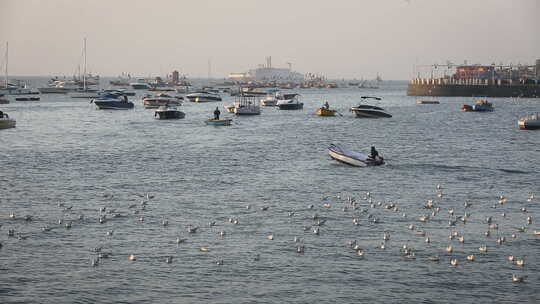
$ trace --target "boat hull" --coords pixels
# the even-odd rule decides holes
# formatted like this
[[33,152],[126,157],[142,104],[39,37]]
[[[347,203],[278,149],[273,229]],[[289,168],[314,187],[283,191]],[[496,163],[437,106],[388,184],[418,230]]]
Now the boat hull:
[[38,88],[38,91],[42,94],[65,94],[69,92],[75,91],[74,89],[64,88],[60,88],[53,87],[49,88]]
[[352,111],[355,115],[356,117],[361,118],[390,118],[393,116],[392,115],[385,112],[378,111],[374,110],[364,110],[352,109]]
[[518,125],[520,129],[525,130],[539,130],[540,128],[540,120],[527,120],[521,119],[518,121]]
[[368,159],[366,160],[362,160],[352,157],[352,156],[341,153],[339,151],[335,150],[331,147],[328,148],[328,152],[331,158],[339,162],[352,166],[357,167],[361,167],[376,166],[384,164],[384,162],[381,157],[377,160]]
[[158,112],[156,111],[155,115],[157,119],[163,120],[166,119],[182,119],[185,117],[185,113],[180,111],[175,111],[177,110],[173,111],[162,111]]
[[0,129],[4,129],[13,128],[16,126],[16,120],[8,118],[0,118]]
[[133,109],[135,105],[131,102],[121,102],[101,101],[94,101],[94,102],[98,109],[105,110],[124,110]]
[[217,120],[211,119],[205,121],[207,125],[220,126],[230,126],[232,122],[232,119]]
[[169,99],[165,100],[155,99],[144,99],[143,102],[143,104],[146,109],[159,108],[160,106],[173,105],[181,105],[181,102],[177,100]]
[[320,108],[316,110],[316,115],[321,116],[335,116],[336,112],[335,110],[332,110],[324,108]]
[[278,104],[279,109],[282,110],[298,110],[303,109],[303,103],[292,103],[290,104]]
[[439,101],[425,100],[417,100],[417,102],[415,103],[420,104],[440,104],[440,102]]

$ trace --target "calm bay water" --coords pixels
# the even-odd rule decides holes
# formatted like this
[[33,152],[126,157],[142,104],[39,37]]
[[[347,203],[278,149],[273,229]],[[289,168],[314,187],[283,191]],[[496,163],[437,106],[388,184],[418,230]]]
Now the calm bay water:
[[[394,82],[374,91],[354,88],[298,90],[306,106],[300,111],[283,111],[265,107],[261,116],[235,118],[231,127],[213,127],[203,124],[216,107],[233,101],[229,96],[219,103],[184,103],[185,120],[155,121],[152,110],[143,109],[139,96],[129,98],[137,104],[133,111],[99,111],[86,100],[77,100],[61,95],[42,95],[40,102],[13,102],[0,108],[17,119],[17,128],[0,131],[0,292],[0,303],[353,303],[511,303],[540,301],[539,257],[540,238],[532,233],[540,228],[540,146],[540,132],[518,130],[517,118],[540,108],[540,99],[491,98],[496,110],[491,113],[465,113],[458,110],[461,104],[474,102],[469,98],[439,98],[441,105],[415,105],[416,98],[405,96],[406,83]],[[341,143],[368,154],[370,145],[375,145],[388,164],[371,168],[353,168],[330,160],[326,148],[330,143]],[[347,110],[358,103],[362,95],[376,95],[384,98],[379,104],[395,116],[391,119],[357,119]],[[312,113],[326,100],[344,116],[319,118]],[[425,224],[418,217],[432,213],[422,207],[431,198],[442,210]],[[96,246],[112,255],[94,268],[91,263]],[[449,227],[450,208],[458,215],[470,213],[469,221]],[[416,259],[403,259],[401,249],[405,244],[416,251]],[[366,252],[362,259],[346,243],[354,239]],[[318,235],[313,233],[314,215],[326,220]],[[509,254],[525,259],[525,267],[517,267],[508,261]],[[486,238],[488,215],[500,226]],[[431,238],[431,244],[406,227],[411,224]],[[447,238],[453,230],[465,236],[465,244]],[[385,249],[376,248],[383,240],[384,230],[392,235]],[[346,196],[358,200],[359,209],[347,208]],[[512,274],[527,276],[525,285],[512,282]],[[140,193],[154,195],[142,210]],[[367,190],[373,195],[374,207],[363,199]],[[436,197],[436,184],[443,185],[443,198]],[[399,207],[398,213],[383,208],[392,202]],[[9,228],[26,238],[8,237]],[[451,257],[460,260],[457,268],[449,265]],[[466,255],[476,254],[476,262],[466,262]],[[503,194],[509,201],[501,206],[498,196]],[[195,233],[187,233],[189,225],[201,228]],[[427,257],[439,255],[440,263],[431,262]],[[98,221],[100,214],[108,214],[105,224]],[[298,255],[296,247],[303,244],[306,252]],[[499,236],[507,237],[503,245],[495,243]],[[453,243],[453,254],[443,250]],[[24,221],[24,215],[33,215],[33,221]],[[165,263],[166,256],[173,256],[173,263]],[[360,225],[353,225],[352,217],[358,217]],[[487,244],[487,254],[477,250]],[[527,202],[531,192],[538,196]],[[522,233],[513,228],[526,226]],[[127,260],[132,253],[138,261]],[[177,237],[187,240],[177,245]],[[72,221],[71,230],[63,226]],[[45,225],[53,230],[43,233]],[[464,201],[473,204],[465,209]]]

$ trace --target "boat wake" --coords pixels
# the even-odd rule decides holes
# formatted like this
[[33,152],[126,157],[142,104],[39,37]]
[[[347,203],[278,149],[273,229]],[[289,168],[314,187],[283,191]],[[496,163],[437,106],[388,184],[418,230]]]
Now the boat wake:
[[494,168],[490,168],[474,166],[457,165],[453,166],[451,165],[447,165],[424,163],[420,163],[418,164],[390,164],[387,165],[397,169],[404,169],[408,170],[413,169],[428,169],[437,171],[441,172],[466,171],[495,171],[512,174],[531,174],[535,172],[514,169]]

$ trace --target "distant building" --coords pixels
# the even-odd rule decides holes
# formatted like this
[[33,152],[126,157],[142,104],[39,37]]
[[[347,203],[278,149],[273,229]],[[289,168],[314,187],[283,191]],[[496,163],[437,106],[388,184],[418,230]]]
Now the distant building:
[[289,63],[289,68],[276,68],[272,67],[271,62],[271,57],[266,57],[267,63],[255,69],[252,69],[245,73],[233,73],[229,74],[229,79],[235,81],[264,81],[279,82],[300,81],[304,80],[304,75],[300,73],[292,71]]

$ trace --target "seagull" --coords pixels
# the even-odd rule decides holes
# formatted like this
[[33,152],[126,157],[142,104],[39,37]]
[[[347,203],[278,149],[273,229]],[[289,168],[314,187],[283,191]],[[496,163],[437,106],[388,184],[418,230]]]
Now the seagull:
[[472,262],[473,261],[475,260],[475,255],[468,255],[467,258],[467,260]]
[[271,234],[267,236],[267,239],[270,240],[274,240],[274,238],[273,234]]
[[305,252],[305,248],[304,245],[300,245],[302,246],[298,246],[296,250],[298,252],[296,253],[303,254]]
[[202,252],[209,252],[210,250],[210,249],[205,247],[201,247],[200,250]]
[[447,248],[446,246],[446,250],[448,253],[452,253],[453,252],[453,248],[450,244]]
[[171,256],[167,256],[165,260],[165,262],[169,264],[172,263],[173,259],[173,257]]
[[452,258],[454,259],[451,259],[450,264],[453,266],[457,266],[458,264],[458,260],[456,258]]
[[178,237],[176,240],[176,243],[179,244],[183,243],[187,240],[186,239],[182,239]]
[[484,246],[479,248],[480,253],[481,252],[485,252],[484,253],[488,251],[487,247],[485,244]]
[[524,267],[525,263],[526,262],[522,259],[518,259],[516,260],[515,261],[515,265],[519,266],[520,267]]
[[134,255],[132,254],[127,258],[131,261],[136,261],[137,259],[138,258]]

